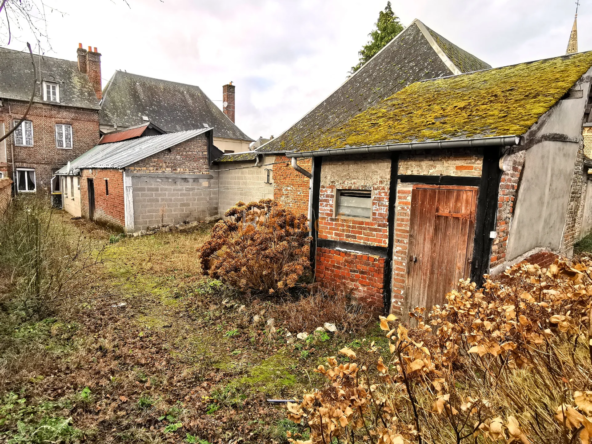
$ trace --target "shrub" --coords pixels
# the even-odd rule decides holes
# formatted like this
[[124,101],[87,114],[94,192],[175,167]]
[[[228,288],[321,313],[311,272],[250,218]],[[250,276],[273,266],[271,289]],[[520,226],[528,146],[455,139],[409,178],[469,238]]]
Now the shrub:
[[246,204],[241,202],[226,212],[227,220],[219,221],[212,230],[212,238],[200,248],[200,257],[203,271],[211,277],[242,291],[272,294],[284,294],[291,288],[295,287],[303,275],[310,270],[308,224],[307,218],[303,215],[296,216],[291,211],[278,208],[275,203],[268,199]]
[[381,326],[388,339],[388,348],[369,364],[357,363],[356,353],[347,347],[339,352],[347,358],[345,364],[328,357],[328,366],[319,366],[317,372],[325,376],[330,384],[323,390],[304,396],[302,404],[288,404],[290,420],[306,424],[311,430],[311,439],[294,443],[354,443],[363,442],[403,444],[409,442],[428,443],[498,442],[517,443],[589,443],[592,436],[592,330],[590,320],[592,313],[592,261],[586,261],[573,266],[558,261],[547,270],[531,265],[519,265],[510,269],[504,285],[488,279],[482,290],[468,282],[462,282],[459,290],[447,294],[447,304],[435,307],[430,314],[419,308],[413,314],[418,326],[410,329],[393,323],[396,317],[381,318]]

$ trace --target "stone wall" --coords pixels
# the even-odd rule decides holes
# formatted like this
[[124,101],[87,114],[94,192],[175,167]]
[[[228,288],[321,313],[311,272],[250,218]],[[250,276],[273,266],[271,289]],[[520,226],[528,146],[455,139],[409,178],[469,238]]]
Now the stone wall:
[[[95,201],[94,220],[100,223],[115,227],[125,228],[125,209],[124,200],[123,171],[114,169],[94,169],[92,170],[83,170],[81,174],[80,190],[81,202],[81,213],[83,217],[89,218],[88,180],[93,178]],[[107,195],[107,181],[109,193]]]
[[[283,207],[291,210],[297,214],[303,214],[308,216],[309,209],[310,179],[293,169],[290,164],[290,159],[284,156],[276,156],[274,161],[273,170],[273,176],[274,188],[273,199]],[[298,165],[304,169],[310,172],[312,171],[312,159],[298,159]]]
[[4,179],[0,179],[0,216],[4,213],[11,201],[12,193],[12,180],[6,178],[2,178]]
[[214,175],[209,174],[193,175],[169,174],[131,174],[133,193],[134,231],[144,230],[150,227],[159,226],[163,224],[170,225],[203,220],[218,215],[218,182]]
[[[225,212],[239,201],[247,203],[264,199],[274,199],[274,181],[273,172],[275,156],[265,156],[264,165],[257,167],[254,166],[255,161],[243,162],[222,163],[217,166],[217,173],[215,169],[211,172],[217,175],[219,183],[219,213],[222,217]],[[270,173],[270,183],[267,183],[268,170]]]
[[[34,103],[27,117],[33,123],[33,147],[14,146],[14,135],[8,138],[6,146],[8,176],[13,177],[12,170],[12,151],[14,151],[15,163],[17,168],[27,168],[34,169],[36,174],[37,190],[49,191],[51,186],[50,182],[54,172],[98,144],[99,140],[99,124],[98,111],[80,109],[62,106]],[[9,100],[3,100],[0,109],[0,125],[4,124],[6,132],[13,128],[14,122],[20,120],[25,113],[28,103]],[[55,134],[55,124],[67,124],[72,126],[73,138],[73,149],[68,149],[57,148]]]

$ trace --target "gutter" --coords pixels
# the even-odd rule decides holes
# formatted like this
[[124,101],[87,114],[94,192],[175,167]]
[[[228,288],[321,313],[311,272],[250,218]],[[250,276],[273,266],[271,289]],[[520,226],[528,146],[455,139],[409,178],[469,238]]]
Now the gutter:
[[379,145],[333,149],[327,149],[315,151],[299,152],[289,152],[285,155],[293,159],[297,158],[362,154],[384,153],[430,149],[472,148],[505,147],[520,145],[522,140],[520,136],[503,136],[499,137],[495,137],[476,139],[465,139],[445,141],[419,142],[385,145]]
[[297,159],[294,155],[294,157],[291,157],[291,167],[301,174],[302,174],[307,177],[307,178],[312,179],[312,174],[307,171],[301,167],[297,165]]

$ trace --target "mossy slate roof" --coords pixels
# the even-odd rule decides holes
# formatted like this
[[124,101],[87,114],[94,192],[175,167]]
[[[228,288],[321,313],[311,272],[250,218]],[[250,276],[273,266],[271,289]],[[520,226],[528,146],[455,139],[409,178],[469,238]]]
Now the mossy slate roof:
[[328,149],[416,142],[477,138],[501,136],[522,136],[544,114],[563,97],[592,66],[592,52],[578,54],[482,71],[445,78],[414,83],[345,122],[330,129],[320,130],[301,141],[296,151],[305,152]]
[[[346,121],[407,86],[420,80],[449,76],[453,74],[491,68],[491,66],[453,44],[433,31],[420,21],[417,19],[334,92],[299,121],[278,137],[256,150],[260,152],[283,152],[295,150],[313,133],[329,129]],[[438,50],[456,65],[448,65]]]
[[216,160],[215,162],[233,162],[250,161],[255,160],[258,153],[256,152],[245,152],[241,153],[237,153],[225,154]]
[[[92,85],[87,75],[79,72],[77,62],[44,56],[35,55],[34,60],[37,71],[37,78],[43,81],[60,83],[60,102],[55,105],[97,110],[99,109],[99,103]],[[0,48],[0,99],[9,99],[30,102],[34,72],[30,54],[26,52],[17,51],[5,48]],[[43,99],[41,83],[36,88],[34,102],[45,103]]]
[[214,104],[198,86],[182,84],[133,74],[117,70],[106,86],[99,116],[101,125],[110,126],[117,125],[118,128],[128,128],[144,124],[143,116],[168,133],[198,129],[207,127],[214,128],[214,137],[248,141],[253,140],[241,130]]

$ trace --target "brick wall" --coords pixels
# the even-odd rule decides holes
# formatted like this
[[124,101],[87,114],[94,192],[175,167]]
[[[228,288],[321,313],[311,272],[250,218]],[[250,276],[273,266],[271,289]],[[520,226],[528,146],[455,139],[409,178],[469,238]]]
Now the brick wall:
[[[89,217],[88,198],[88,179],[94,179],[95,208],[94,215],[94,220],[115,227],[125,227],[125,211],[124,200],[123,171],[112,169],[94,169],[92,170],[83,170],[80,183],[81,209],[82,216],[87,218]],[[106,183],[108,180],[109,195],[106,195]]]
[[2,215],[10,203],[11,199],[12,191],[12,182],[9,178],[0,179],[0,215]]
[[401,153],[399,160],[399,174],[404,175],[463,176],[481,177],[483,159],[481,155],[476,155],[468,150],[444,150],[430,151],[426,151],[414,153]]
[[397,189],[397,199],[395,205],[395,231],[393,247],[392,280],[391,312],[401,314],[406,291],[408,250],[410,226],[411,199],[413,186],[410,184],[403,184],[399,183]]
[[[308,216],[309,205],[310,179],[293,169],[290,165],[290,159],[284,156],[277,156],[275,159],[275,165],[273,165],[273,175],[274,188],[273,199],[283,207],[291,210],[297,214],[303,214]],[[304,169],[310,172],[312,171],[312,159],[299,159],[298,165]]]
[[[42,104],[34,104],[27,117],[33,124],[33,147],[20,147],[14,146],[14,136],[8,137],[6,146],[9,174],[12,178],[12,158],[11,151],[14,150],[16,167],[29,168],[34,169],[36,173],[37,190],[49,191],[51,185],[50,181],[54,171],[65,165],[98,144],[99,138],[99,124],[98,111],[80,109],[61,106]],[[21,119],[28,104],[23,102],[3,100],[3,104],[0,108],[0,124],[4,123],[6,131],[12,129],[15,120]],[[73,149],[60,149],[56,147],[55,124],[65,124],[72,125],[73,135]]]
[[[244,162],[220,163],[217,167],[217,174],[219,185],[219,215],[223,216],[225,212],[239,201],[247,203],[264,199],[274,199],[274,183],[273,172],[275,156],[265,156],[263,165],[259,167],[254,167],[254,161]],[[268,169],[271,173],[271,184],[266,183]]]
[[209,173],[209,168],[207,156],[208,141],[206,135],[202,134],[169,149],[156,154],[140,161],[126,168],[126,170],[132,173],[172,173],[195,174],[205,174]]
[[579,148],[574,166],[573,175],[567,211],[566,225],[564,231],[560,252],[565,255],[570,256],[573,254],[573,250],[575,243],[579,240],[582,226],[587,177],[587,173],[584,169],[584,160],[585,144],[581,143]]
[[356,296],[359,302],[380,310],[383,306],[383,294],[385,259],[376,256],[318,248],[317,253],[317,264],[316,268],[317,280],[327,287],[350,292]]
[[495,267],[504,263],[506,259],[509,232],[514,212],[518,187],[524,164],[526,151],[522,151],[508,156],[504,159],[504,168],[508,171],[504,171],[501,178],[498,201],[498,206],[496,224],[497,237],[493,241],[490,263],[491,268]]
[[168,174],[132,174],[134,221],[134,231],[137,231],[165,224],[168,225],[201,220],[218,215],[218,179],[213,175],[208,174],[200,175]]

